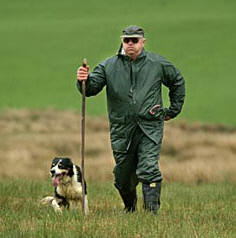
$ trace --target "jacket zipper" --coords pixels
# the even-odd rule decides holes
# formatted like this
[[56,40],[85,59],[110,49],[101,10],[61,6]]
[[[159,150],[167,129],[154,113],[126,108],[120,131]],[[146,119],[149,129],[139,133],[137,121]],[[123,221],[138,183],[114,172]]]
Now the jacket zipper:
[[132,100],[133,104],[136,104],[135,93],[135,89],[134,91],[135,85],[135,80],[133,70],[133,66],[132,68],[133,64],[131,60],[129,61],[130,73],[131,85],[130,92],[132,96]]

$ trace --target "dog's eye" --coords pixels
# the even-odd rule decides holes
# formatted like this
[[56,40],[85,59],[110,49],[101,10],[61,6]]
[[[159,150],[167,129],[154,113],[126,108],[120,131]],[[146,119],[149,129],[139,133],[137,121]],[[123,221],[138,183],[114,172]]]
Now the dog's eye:
[[58,165],[59,169],[60,167],[61,169],[66,168],[66,165],[62,163],[59,163]]

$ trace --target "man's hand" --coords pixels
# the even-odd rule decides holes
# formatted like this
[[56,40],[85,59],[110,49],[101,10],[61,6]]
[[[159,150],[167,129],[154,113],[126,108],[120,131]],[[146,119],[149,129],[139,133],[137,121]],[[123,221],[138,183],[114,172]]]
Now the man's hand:
[[77,80],[80,81],[86,81],[88,77],[89,71],[89,66],[84,67],[82,66],[78,68],[77,73]]
[[172,118],[170,116],[166,115],[164,119],[166,121],[170,120]]

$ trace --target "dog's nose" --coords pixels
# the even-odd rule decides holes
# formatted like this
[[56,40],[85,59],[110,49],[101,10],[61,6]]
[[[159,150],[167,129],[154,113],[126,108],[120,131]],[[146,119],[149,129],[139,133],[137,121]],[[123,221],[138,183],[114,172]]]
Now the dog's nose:
[[55,173],[55,170],[53,169],[51,169],[50,172],[53,177]]

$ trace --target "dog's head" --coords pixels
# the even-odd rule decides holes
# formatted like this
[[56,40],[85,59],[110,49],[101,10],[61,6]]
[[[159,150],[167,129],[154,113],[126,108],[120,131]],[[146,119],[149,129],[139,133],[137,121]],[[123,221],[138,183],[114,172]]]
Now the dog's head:
[[57,187],[60,183],[67,183],[72,179],[70,178],[74,175],[73,168],[73,164],[70,158],[57,157],[53,159],[50,172],[52,178],[53,186]]

